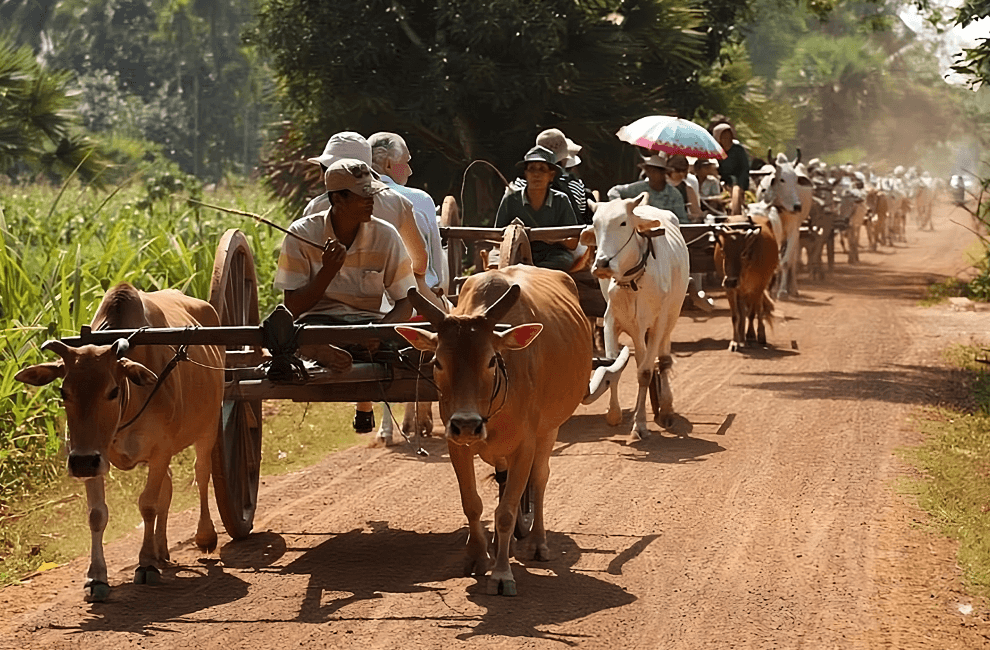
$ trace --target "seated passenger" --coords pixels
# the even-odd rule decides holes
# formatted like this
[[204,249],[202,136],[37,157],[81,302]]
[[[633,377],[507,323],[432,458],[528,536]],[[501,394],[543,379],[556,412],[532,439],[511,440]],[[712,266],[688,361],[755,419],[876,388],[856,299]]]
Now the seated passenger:
[[[498,208],[494,224],[496,228],[504,227],[518,217],[526,227],[550,227],[579,225],[567,194],[551,188],[552,181],[562,170],[555,162],[555,154],[545,147],[537,146],[530,150],[516,166],[522,168],[526,184],[525,188],[519,189],[510,185]],[[571,244],[534,241],[530,244],[534,265],[568,272],[574,264],[572,250],[577,241],[575,237]]]
[[[417,286],[409,256],[397,231],[392,225],[373,216],[374,195],[387,189],[386,185],[373,178],[370,166],[356,159],[339,159],[329,165],[324,176],[330,208],[298,219],[289,226],[290,232],[306,240],[327,243],[323,250],[288,234],[283,241],[274,280],[274,288],[284,291],[284,305],[298,321],[323,325],[349,325],[376,322],[405,322],[412,316],[412,307],[406,296],[409,289]],[[339,350],[328,345],[311,345],[300,348],[299,353],[333,369],[345,367]],[[375,427],[372,406],[370,402],[358,404],[353,428],[360,433],[370,432]],[[381,312],[383,297],[386,293],[395,304],[386,315]]]
[[698,159],[695,163],[694,167],[699,186],[699,199],[703,212],[721,214],[724,210],[723,190],[718,176],[717,165],[712,159]]
[[[542,131],[537,137],[535,144],[547,148],[555,154],[553,162],[562,168],[551,183],[551,188],[558,190],[568,196],[572,204],[578,222],[582,224],[591,224],[593,215],[588,203],[589,191],[582,180],[569,170],[580,161],[576,154],[581,148],[565,136],[561,130],[553,128]],[[513,189],[523,189],[526,185],[526,178],[518,178],[513,181]],[[569,160],[576,160],[574,164],[569,166],[565,164]]]
[[690,222],[700,222],[703,218],[698,191],[698,182],[695,176],[690,173],[688,160],[685,155],[677,154],[668,157],[668,182],[683,195],[685,202],[685,208]]
[[684,197],[671,185],[667,183],[667,155],[661,152],[644,159],[639,165],[645,174],[647,179],[627,184],[614,186],[607,193],[608,200],[634,198],[645,191],[649,196],[649,205],[661,209],[669,210],[676,215],[680,223],[688,223]]

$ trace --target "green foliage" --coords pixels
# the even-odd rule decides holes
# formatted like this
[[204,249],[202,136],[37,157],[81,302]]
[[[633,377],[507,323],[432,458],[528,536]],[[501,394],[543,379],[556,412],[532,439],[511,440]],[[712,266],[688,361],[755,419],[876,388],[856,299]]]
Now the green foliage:
[[[159,173],[137,187],[121,188],[108,194],[70,184],[60,188],[40,186],[5,188],[0,197],[0,327],[4,334],[0,348],[0,504],[45,484],[58,473],[59,405],[53,388],[27,390],[12,378],[19,369],[49,358],[37,348],[46,339],[77,334],[92,316],[107,288],[125,280],[146,291],[175,287],[202,299],[208,298],[215,247],[225,229],[236,226],[245,232],[255,253],[260,288],[260,308],[267,314],[281,298],[270,288],[281,234],[247,220],[185,204],[185,198],[199,191],[187,178]],[[221,206],[257,213],[269,212],[261,193],[253,188],[240,188],[235,195],[226,191],[208,199]]]
[[[990,85],[990,38],[984,36],[975,47],[964,49],[959,55],[953,68],[955,72],[968,76],[974,85]],[[990,0],[966,0],[958,7],[955,17],[956,24],[964,27],[976,21],[990,16]]]
[[949,361],[963,369],[965,386],[972,405],[966,409],[932,408],[919,415],[918,422],[926,438],[923,446],[901,452],[924,472],[923,478],[910,483],[909,489],[918,496],[919,504],[928,511],[935,526],[943,533],[959,541],[958,557],[968,582],[984,595],[990,594],[990,519],[986,515],[990,510],[990,412],[990,376],[985,365],[974,360],[985,357],[985,351],[960,346],[946,351]]
[[700,85],[705,91],[703,107],[696,116],[703,124],[717,114],[728,116],[735,128],[737,136],[750,152],[766,152],[768,148],[783,150],[793,141],[796,131],[797,111],[789,103],[777,101],[767,96],[763,89],[763,81],[753,75],[746,51],[739,44],[726,47],[727,61],[713,65],[709,71],[700,76]]
[[[241,33],[254,21],[254,0],[66,0],[52,4],[47,0],[30,0],[46,6],[44,11],[34,13],[25,0],[8,0],[11,15],[32,15],[31,29],[24,25],[17,33],[19,42],[31,44],[30,56],[42,58],[48,66],[70,71],[81,92],[80,112],[87,126],[95,132],[148,140],[159,145],[161,151],[188,173],[218,181],[231,169],[250,173],[259,157],[266,107],[261,99],[271,79],[264,64],[241,38]],[[40,47],[43,41],[57,46]]]
[[68,73],[47,69],[37,62],[30,48],[17,46],[5,38],[0,38],[0,169],[13,177],[24,172],[67,176],[75,172],[88,181],[96,178],[104,167],[94,145],[75,128],[74,98],[70,96],[68,85],[70,77]]
[[[436,196],[458,193],[462,172],[472,160],[487,159],[506,171],[532,143],[537,131],[555,125],[586,147],[582,174],[592,187],[606,187],[635,173],[631,153],[627,165],[617,164],[630,149],[614,139],[616,128],[645,114],[674,112],[692,116],[703,98],[698,74],[721,53],[721,43],[730,38],[734,18],[744,14],[749,2],[704,2],[707,13],[687,0],[620,1],[606,0],[477,3],[460,0],[426,3],[385,0],[306,2],[302,0],[270,0],[262,9],[257,37],[270,55],[279,83],[280,99],[289,121],[269,170],[279,192],[292,187],[294,161],[319,151],[331,133],[349,128],[365,134],[390,129],[406,137],[414,157],[414,182]],[[480,180],[467,190],[476,194],[477,208],[466,207],[471,224],[484,220],[477,212],[492,211],[502,188]]]

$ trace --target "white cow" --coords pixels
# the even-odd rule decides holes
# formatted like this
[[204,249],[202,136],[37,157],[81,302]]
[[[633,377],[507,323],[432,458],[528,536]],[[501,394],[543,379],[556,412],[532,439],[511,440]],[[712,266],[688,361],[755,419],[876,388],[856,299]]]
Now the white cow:
[[780,230],[774,229],[780,251],[779,276],[776,299],[784,299],[797,296],[797,271],[800,253],[799,237],[801,224],[808,220],[813,202],[813,186],[811,180],[798,167],[800,160],[800,149],[793,164],[782,152],[778,154],[775,160],[768,154],[768,159],[774,160],[772,165],[768,165],[768,172],[757,189],[757,200],[771,208],[775,208],[780,220]]
[[[673,397],[670,385],[671,353],[671,333],[680,313],[689,279],[689,254],[676,217],[672,212],[647,205],[648,195],[644,193],[634,199],[619,199],[594,205],[593,225],[581,233],[582,244],[598,246],[592,273],[607,284],[606,296],[608,305],[604,318],[604,340],[607,357],[616,358],[619,353],[618,337],[623,331],[632,337],[635,346],[639,389],[630,439],[639,440],[648,435],[645,406],[647,391],[653,378],[655,362],[659,359],[660,401],[656,422],[662,426],[671,426],[673,413]],[[616,381],[612,382],[607,422],[614,426],[621,422],[622,415],[618,400]]]

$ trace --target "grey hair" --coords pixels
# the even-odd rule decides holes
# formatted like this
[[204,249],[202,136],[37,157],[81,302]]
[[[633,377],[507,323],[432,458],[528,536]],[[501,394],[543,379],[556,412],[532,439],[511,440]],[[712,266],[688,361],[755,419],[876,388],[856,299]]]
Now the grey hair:
[[384,169],[387,162],[396,162],[402,159],[408,150],[408,148],[404,140],[400,135],[389,132],[380,132],[370,135],[368,141],[371,147],[372,157],[372,167],[377,171],[381,173]]

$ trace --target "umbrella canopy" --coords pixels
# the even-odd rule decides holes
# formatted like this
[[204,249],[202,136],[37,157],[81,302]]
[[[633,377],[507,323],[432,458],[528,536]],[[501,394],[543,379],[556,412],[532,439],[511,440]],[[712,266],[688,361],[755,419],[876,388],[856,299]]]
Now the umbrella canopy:
[[725,151],[708,131],[691,121],[671,116],[655,115],[641,118],[628,125],[621,127],[615,135],[621,140],[654,151],[661,151],[672,155],[679,154],[696,157],[723,159],[727,156]]

